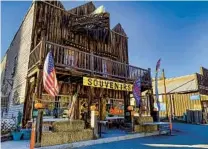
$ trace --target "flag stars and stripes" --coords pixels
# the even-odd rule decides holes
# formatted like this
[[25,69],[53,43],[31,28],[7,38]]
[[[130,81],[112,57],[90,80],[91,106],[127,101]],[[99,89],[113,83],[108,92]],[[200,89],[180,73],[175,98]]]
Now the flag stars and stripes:
[[52,52],[50,51],[47,55],[47,56],[45,60],[44,66],[43,79],[44,88],[47,92],[49,94],[54,97],[57,95],[58,95],[59,90],[57,81],[55,69],[54,64],[53,55],[52,57]]

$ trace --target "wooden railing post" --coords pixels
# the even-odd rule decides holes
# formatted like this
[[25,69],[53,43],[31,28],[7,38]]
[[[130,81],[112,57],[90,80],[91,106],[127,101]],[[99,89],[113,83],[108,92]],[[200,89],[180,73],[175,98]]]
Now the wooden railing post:
[[91,74],[94,74],[94,55],[92,51],[90,54],[91,58],[91,62],[90,67],[91,65],[90,70],[91,68]]
[[128,72],[128,67],[129,65],[125,63],[124,65],[125,67],[125,78],[128,79],[128,75],[127,70]]
[[40,55],[39,54],[40,60],[40,65],[44,64],[43,63],[43,58],[45,50],[45,37],[46,36],[42,37],[41,42]]

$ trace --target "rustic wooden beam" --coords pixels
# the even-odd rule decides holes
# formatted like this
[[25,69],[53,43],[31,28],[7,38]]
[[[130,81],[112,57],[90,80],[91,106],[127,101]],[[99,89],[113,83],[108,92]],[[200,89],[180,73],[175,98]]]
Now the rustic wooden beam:
[[39,69],[36,67],[34,67],[34,70],[28,71],[28,73],[27,77],[29,78],[37,73]]

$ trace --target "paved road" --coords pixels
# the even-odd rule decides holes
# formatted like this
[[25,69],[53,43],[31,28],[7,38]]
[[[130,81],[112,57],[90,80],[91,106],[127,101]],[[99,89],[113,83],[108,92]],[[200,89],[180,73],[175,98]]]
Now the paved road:
[[92,146],[82,147],[78,149],[159,149],[157,148],[166,149],[177,149],[175,148],[181,149],[196,148],[194,149],[201,148],[208,148],[208,125],[201,125],[181,124],[178,123],[173,125],[174,132],[174,136],[157,136],[142,138],[135,139],[122,141],[110,143],[102,144]]

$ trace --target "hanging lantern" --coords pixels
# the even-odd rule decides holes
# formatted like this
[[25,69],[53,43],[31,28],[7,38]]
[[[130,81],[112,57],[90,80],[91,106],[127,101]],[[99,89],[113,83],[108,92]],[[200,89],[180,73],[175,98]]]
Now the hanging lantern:
[[35,103],[34,107],[36,108],[34,109],[40,109],[44,108],[44,107],[42,103]]
[[91,112],[92,111],[96,111],[96,106],[94,105],[90,107]]
[[133,110],[133,106],[128,106],[127,110],[128,108],[128,111],[132,111]]

